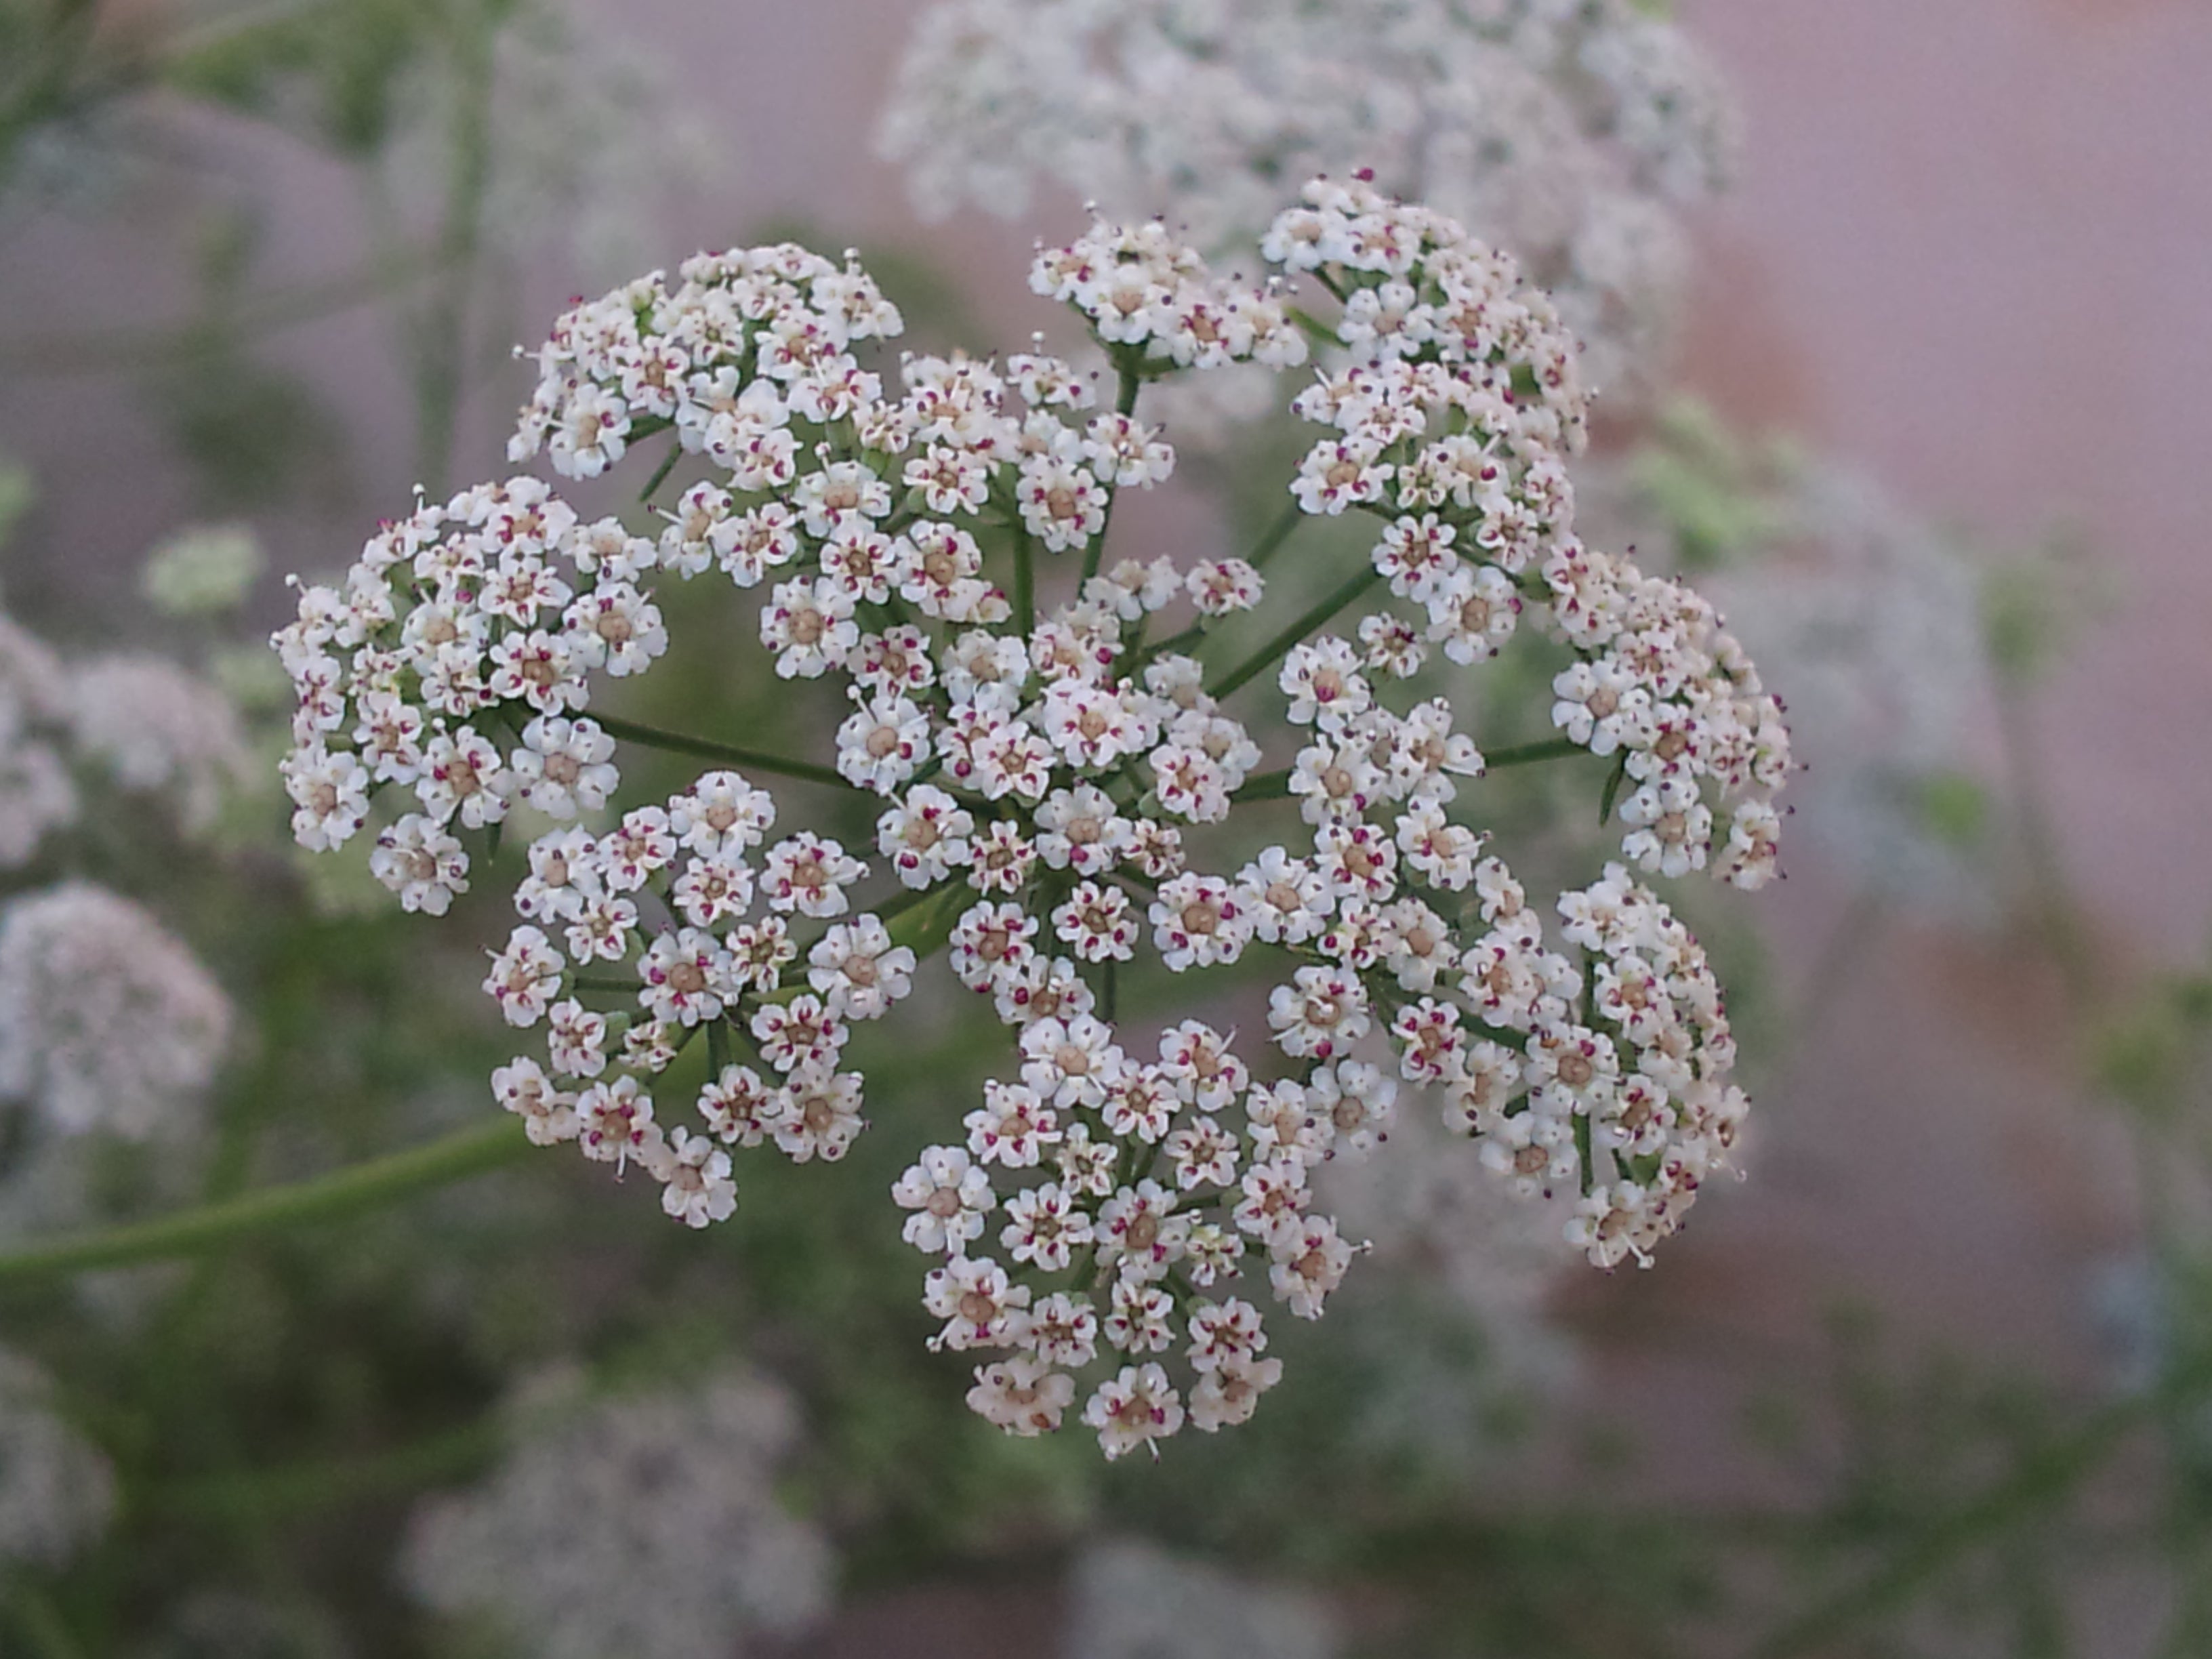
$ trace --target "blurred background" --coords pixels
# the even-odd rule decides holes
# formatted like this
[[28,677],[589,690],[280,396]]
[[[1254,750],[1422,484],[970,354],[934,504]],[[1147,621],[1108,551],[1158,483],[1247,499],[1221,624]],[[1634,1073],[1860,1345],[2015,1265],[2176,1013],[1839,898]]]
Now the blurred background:
[[[481,1117],[503,1038],[474,984],[495,921],[428,930],[293,854],[274,775],[289,695],[261,641],[289,610],[283,572],[329,579],[410,495],[499,475],[529,346],[568,301],[708,248],[787,237],[861,253],[926,346],[1017,350],[1051,319],[1024,281],[1032,242],[1079,229],[1085,199],[1248,233],[1255,167],[1363,139],[1559,287],[1608,368],[1584,522],[1712,591],[1794,714],[1805,775],[1778,888],[1704,903],[1758,1107],[1745,1167],[1647,1273],[1534,1254],[1473,1176],[1434,1176],[1413,1133],[1346,1202],[1379,1243],[1246,1433],[1108,1470],[1085,1437],[1010,1443],[960,1409],[957,1365],[928,1357],[885,1186],[975,1074],[956,1020],[842,1171],[764,1170],[731,1226],[694,1237],[606,1183],[532,1160],[381,1210],[158,1265],[65,1278],[0,1273],[0,1655],[811,1655],[2190,1656],[2212,1653],[2212,9],[2197,0],[1467,4],[1325,3],[671,0],[0,1],[0,1249],[325,1170]],[[1237,409],[1189,408],[1170,422],[1186,464],[1133,526],[1193,558],[1244,545]],[[81,1024],[78,1102],[25,1057],[33,1007]],[[1206,126],[1242,70],[1319,131]],[[702,662],[681,696],[724,719],[760,718],[765,693]]]

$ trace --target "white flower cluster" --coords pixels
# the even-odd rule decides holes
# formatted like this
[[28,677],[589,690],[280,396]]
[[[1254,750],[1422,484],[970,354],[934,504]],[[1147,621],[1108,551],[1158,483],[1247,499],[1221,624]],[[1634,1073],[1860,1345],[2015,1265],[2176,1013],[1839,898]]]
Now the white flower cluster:
[[[1456,663],[1492,655],[1526,619],[1578,653],[1568,742],[1617,756],[1631,860],[1671,875],[1706,862],[1751,886],[1771,867],[1771,794],[1788,767],[1780,721],[1707,607],[1574,540],[1566,461],[1587,417],[1572,341],[1542,295],[1452,221],[1354,182],[1316,181],[1261,246],[1283,274],[1259,290],[1220,282],[1159,226],[1109,225],[1036,258],[1032,288],[1074,308],[1118,373],[1114,410],[1061,361],[905,358],[894,394],[854,349],[899,322],[864,274],[786,246],[701,258],[571,312],[556,330],[514,452],[588,477],[657,432],[709,466],[650,538],[578,516],[530,479],[468,491],[380,533],[341,588],[311,587],[278,643],[301,699],[289,776],[303,843],[329,848],[366,831],[378,791],[392,797],[371,861],[408,908],[443,911],[518,801],[560,821],[534,842],[486,988],[514,1025],[545,1028],[546,1048],[500,1069],[495,1089],[536,1139],[653,1172],[669,1213],[696,1227],[732,1212],[732,1146],[834,1160],[861,1129],[862,1076],[843,1060],[853,1025],[888,1013],[935,947],[1011,1028],[1018,1067],[896,1184],[942,1348],[980,1352],[970,1404],[1012,1433],[1057,1428],[1095,1366],[1080,1413],[1109,1455],[1243,1421],[1279,1376],[1258,1302],[1317,1317],[1357,1251],[1313,1200],[1316,1166],[1373,1146],[1402,1082],[1447,1090],[1451,1116],[1509,1185],[1579,1195],[1570,1237],[1601,1266],[1646,1255],[1727,1158],[1742,1109],[1717,985],[1687,932],[1622,870],[1560,901],[1564,956],[1460,803],[1486,762],[1441,696],[1395,710],[1387,692],[1437,641]],[[1263,603],[1255,562],[1103,560],[1115,493],[1165,478],[1173,453],[1133,411],[1148,381],[1239,362],[1292,368],[1322,325],[1293,303],[1303,283],[1336,297],[1348,367],[1320,374],[1295,406],[1328,428],[1287,492],[1304,514],[1369,514],[1381,523],[1371,568],[1240,665],[1206,651],[1222,623]],[[714,569],[763,595],[758,633],[776,675],[842,689],[833,766],[586,716],[593,674],[641,672],[668,643],[648,583]],[[1265,1062],[1197,1018],[1142,1038],[1117,1022],[1117,977],[1145,955],[1174,974],[1246,959],[1273,964]],[[870,866],[834,839],[782,827],[762,772],[785,772],[875,798],[882,899],[863,901]],[[728,759],[672,798],[617,811],[614,742],[670,740],[680,751]],[[1185,831],[1255,816],[1294,796],[1304,828],[1218,874],[1192,866]],[[1226,700],[1269,670],[1302,748],[1279,773]],[[649,1090],[702,1033],[708,1061],[695,1124],[664,1127]],[[1418,619],[1384,610],[1341,636],[1333,616],[1385,584]],[[1054,558],[1079,568],[1050,605],[1036,592]],[[1734,816],[1717,847],[1705,788]]]
[[1936,834],[1929,804],[1932,784],[1974,777],[1973,733],[1994,722],[1997,698],[1985,635],[1984,574],[1966,547],[1862,476],[1832,464],[1808,464],[1788,479],[1777,503],[1793,557],[1745,562],[1715,577],[1735,630],[1763,653],[1791,664],[1791,719],[1823,763],[1804,783],[1809,826],[1866,887],[1914,903],[1987,914],[1996,904],[1989,872],[1961,842]]
[[1515,252],[1553,291],[1592,352],[1594,376],[1611,390],[1650,368],[1672,333],[1688,258],[1679,211],[1725,181],[1737,146],[1737,114],[1715,70],[1678,27],[1632,0],[1336,0],[1326,5],[1248,0],[938,0],[917,24],[878,134],[884,153],[905,164],[918,205],[940,214],[963,202],[1018,215],[1041,179],[1096,198],[1111,213],[1163,213],[1207,248],[1257,231],[1275,212],[1283,180],[1367,163],[1387,187],[1453,213],[1484,239]]
[[[210,1083],[229,1037],[233,1012],[228,999],[190,951],[139,905],[88,880],[73,879],[0,899],[0,1100],[27,1103],[41,1133],[64,1139],[94,1131],[132,1139],[187,1136],[198,1121],[187,1109]],[[52,835],[77,822],[96,777],[135,794],[162,798],[187,832],[208,827],[224,794],[255,772],[235,709],[212,684],[160,658],[125,653],[68,660],[0,611],[0,872],[30,865]]]
[[15,899],[0,910],[0,1098],[31,1101],[50,1130],[68,1136],[97,1130],[137,1141],[179,1131],[177,1107],[208,1087],[224,1052],[232,1023],[232,1005],[194,956],[141,907],[96,884],[71,882]]
[[11,1352],[0,1349],[0,1566],[55,1567],[105,1528],[114,1509],[114,1473],[106,1456],[55,1413],[48,1380],[35,1367]]
[[[1301,416],[1331,430],[1309,451],[1291,488],[1304,512],[1336,515],[1356,507],[1391,520],[1373,552],[1374,571],[1419,617],[1372,616],[1360,625],[1361,653],[1334,641],[1294,653],[1283,680],[1298,719],[1316,675],[1342,679],[1358,667],[1404,678],[1418,671],[1431,642],[1460,664],[1497,655],[1530,604],[1580,659],[1555,678],[1553,722],[1574,743],[1616,761],[1626,855],[1642,869],[1674,877],[1710,866],[1735,884],[1755,889],[1772,876],[1781,818],[1771,801],[1794,770],[1783,712],[1711,605],[1680,582],[1641,572],[1632,559],[1586,546],[1571,535],[1574,495],[1562,461],[1582,445],[1583,417],[1571,340],[1540,295],[1518,289],[1511,261],[1455,239],[1452,222],[1420,209],[1390,206],[1369,183],[1310,189],[1311,206],[1281,216],[1262,246],[1269,258],[1322,274],[1345,302],[1337,335],[1366,359],[1320,377],[1292,404]],[[1335,696],[1291,787],[1308,796],[1310,819],[1375,793],[1364,690]]]
[[[1550,1299],[1574,1264],[1558,1247],[1577,1187],[1570,1182],[1551,1202],[1529,1201],[1518,1180],[1454,1152],[1451,1138],[1467,1132],[1468,1120],[1456,1103],[1448,1113],[1401,1114],[1386,1145],[1363,1163],[1334,1162],[1324,1171],[1320,1194],[1346,1226],[1371,1241],[1373,1266],[1385,1272],[1397,1267],[1426,1285],[1438,1283],[1480,1332],[1486,1371],[1510,1384],[1553,1389],[1571,1377],[1577,1352],[1572,1334],[1548,1317]],[[1455,1374],[1447,1412],[1464,1412],[1471,1402]],[[1401,1384],[1417,1397],[1425,1392],[1417,1376],[1407,1375]],[[1395,1342],[1395,1321],[1381,1323],[1382,1340]]]
[[28,864],[47,836],[76,821],[82,805],[78,773],[104,774],[113,785],[133,793],[162,797],[188,834],[205,830],[227,791],[241,786],[256,771],[236,709],[216,686],[163,658],[116,653],[72,663],[0,611],[0,871]]
[[728,1372],[693,1389],[607,1399],[582,1407],[542,1398],[522,1413],[520,1442],[488,1482],[473,1492],[428,1503],[410,1523],[404,1568],[416,1595],[440,1611],[493,1615],[540,1659],[690,1659],[753,1651],[753,1635],[787,1636],[817,1619],[828,1605],[832,1556],[820,1533],[787,1513],[775,1497],[775,1483],[796,1441],[795,1410],[782,1389],[747,1372]]
[[[629,579],[658,562],[653,544],[630,537],[613,520],[586,526],[540,482],[526,478],[463,492],[447,505],[425,505],[369,542],[343,591],[313,586],[301,592],[298,619],[276,638],[300,702],[283,770],[300,844],[317,852],[343,846],[368,823],[371,794],[391,787],[407,792],[418,809],[403,813],[377,836],[373,867],[406,908],[441,915],[466,887],[470,859],[452,831],[498,825],[518,799],[561,818],[603,806],[617,783],[612,743],[591,720],[574,717],[588,701],[587,671],[596,665],[618,676],[642,668],[666,644],[657,610]],[[581,594],[561,574],[564,568],[580,578]]]
[[0,871],[27,864],[47,835],[75,820],[79,806],[78,794],[67,763],[67,673],[58,654],[0,611]]
[[1146,1542],[1105,1539],[1085,1547],[1070,1573],[1061,1653],[1068,1659],[1213,1659],[1230,1655],[1266,1655],[1270,1659],[1330,1659],[1342,1650],[1342,1632],[1327,1603],[1317,1595],[1286,1586],[1244,1579],[1200,1559],[1173,1555]]
[[223,797],[257,771],[234,707],[218,688],[166,658],[149,654],[113,654],[89,659],[74,672],[69,690],[71,727],[81,755],[105,769],[116,785],[131,793],[166,795],[187,833],[203,832],[213,823]]

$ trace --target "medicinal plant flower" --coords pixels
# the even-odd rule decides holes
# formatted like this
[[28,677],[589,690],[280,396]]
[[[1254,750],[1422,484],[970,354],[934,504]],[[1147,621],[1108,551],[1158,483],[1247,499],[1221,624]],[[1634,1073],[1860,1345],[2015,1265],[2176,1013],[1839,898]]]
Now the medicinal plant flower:
[[[671,1216],[704,1227],[738,1202],[732,1152],[836,1161],[867,1127],[854,1028],[892,1017],[936,951],[1012,1029],[1006,1068],[894,1187],[941,1349],[975,1355],[973,1409],[1015,1435],[1082,1420],[1109,1456],[1244,1421],[1279,1376],[1261,1310],[1317,1317],[1360,1251],[1315,1200],[1316,1168],[1371,1146],[1403,1088],[1435,1089],[1480,1163],[1513,1190],[1571,1197],[1568,1237],[1599,1266],[1646,1261],[1732,1154],[1744,1112],[1720,988],[1696,941],[1641,878],[1702,870],[1748,889],[1774,872],[1777,794],[1792,769],[1778,704],[1699,597],[1576,538],[1569,472],[1588,418],[1575,342],[1545,296],[1455,221],[1354,179],[1313,181],[1261,244],[1276,274],[1260,287],[1222,278],[1163,224],[1108,222],[1034,260],[1032,289],[1073,309],[1115,371],[1111,392],[1053,358],[884,357],[902,319],[863,270],[787,246],[699,257],[570,311],[546,343],[511,455],[590,480],[647,445],[703,472],[648,521],[586,515],[533,477],[470,488],[381,528],[340,585],[308,586],[276,644],[300,692],[287,775],[299,839],[318,851],[360,842],[403,907],[438,915],[480,879],[511,818],[533,811],[518,923],[484,981],[507,1022],[547,1036],[494,1079],[534,1139],[656,1179]],[[1117,495],[1165,479],[1174,455],[1139,409],[1153,383],[1233,363],[1298,374],[1291,409],[1316,429],[1267,544],[1238,562],[1108,555]],[[703,578],[756,595],[761,671],[834,717],[830,752],[807,758],[638,726],[599,707],[603,690],[672,650],[654,593]],[[1618,863],[1553,902],[1533,902],[1481,830],[1483,778],[1498,767],[1557,758],[1589,768],[1623,835]],[[1445,698],[1401,688],[1404,660],[1432,642],[1455,665],[1540,639],[1564,659],[1554,740],[1485,753]],[[1227,1033],[1201,1017],[1148,1031],[1118,1013],[1124,975],[1232,967],[1271,979],[1261,1028]],[[1301,521],[1350,515],[1373,525],[1373,555],[1325,595],[1275,557]],[[781,775],[869,799],[876,832],[858,846],[795,822],[761,780]],[[674,796],[633,800],[622,787],[625,744],[661,745],[712,763]],[[1285,623],[1267,614],[1271,580],[1306,605]]]

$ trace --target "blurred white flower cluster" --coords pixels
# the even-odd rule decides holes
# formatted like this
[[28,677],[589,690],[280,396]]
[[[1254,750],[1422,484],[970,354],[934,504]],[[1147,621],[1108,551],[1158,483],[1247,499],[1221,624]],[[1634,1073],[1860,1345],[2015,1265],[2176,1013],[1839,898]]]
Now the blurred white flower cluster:
[[136,1141],[175,1131],[177,1111],[210,1084],[228,1040],[233,1013],[228,999],[190,951],[139,906],[96,884],[72,881],[15,900],[0,911],[0,1097],[34,1101],[47,1127],[66,1135],[100,1130]]
[[1743,638],[1791,665],[1791,720],[1823,763],[1803,781],[1807,820],[1828,854],[1845,863],[1869,892],[1917,904],[1939,903],[1954,911],[1989,912],[1997,902],[1992,872],[1959,833],[1946,834],[1940,811],[1947,784],[1974,788],[1976,738],[1993,730],[1997,696],[1985,631],[1984,592],[1989,574],[1956,539],[1910,512],[1870,479],[1831,462],[1800,465],[1778,499],[1780,553],[1717,574],[1712,584]]
[[[187,1138],[198,1121],[191,1108],[211,1081],[230,1036],[232,1006],[196,957],[142,906],[86,878],[73,877],[0,897],[0,1102],[22,1102],[33,1111],[36,1131],[18,1151],[16,1176],[52,1143],[96,1132],[134,1141]],[[143,811],[140,799],[160,805],[188,835],[209,829],[226,793],[256,774],[236,710],[216,688],[164,658],[116,653],[75,661],[55,651],[0,611],[0,873],[32,866],[46,848],[60,848],[63,868],[96,868],[107,833],[84,828],[83,818]],[[107,787],[135,799],[124,807],[97,798]],[[179,566],[155,561],[169,581]]]
[[69,740],[66,673],[58,654],[0,611],[0,870],[16,868],[30,861],[47,835],[71,823],[78,811],[78,795],[64,756]]
[[1401,1114],[1387,1145],[1363,1163],[1332,1163],[1322,1180],[1322,1197],[1336,1209],[1343,1225],[1370,1238],[1378,1267],[1397,1267],[1431,1273],[1455,1304],[1473,1316],[1492,1369],[1509,1382],[1554,1386],[1565,1380],[1574,1363],[1571,1338],[1547,1321],[1546,1303],[1572,1260],[1563,1261],[1556,1243],[1572,1204],[1562,1192],[1551,1202],[1528,1202],[1480,1162],[1455,1156],[1448,1139],[1455,1127],[1437,1115]]
[[[1261,244],[1279,274],[1261,289],[1220,279],[1160,224],[1110,224],[1036,258],[1032,289],[1073,308],[1116,371],[1115,407],[1062,361],[905,357],[895,394],[858,355],[901,325],[866,273],[787,246],[699,258],[575,309],[558,324],[512,453],[588,479],[655,434],[711,467],[649,535],[578,513],[534,478],[471,489],[380,531],[340,586],[310,586],[276,643],[300,697],[285,775],[310,849],[372,841],[371,866],[406,909],[444,913],[520,811],[544,818],[485,987],[511,1024],[546,1033],[493,1080],[535,1140],[652,1174],[672,1217],[703,1227],[736,1207],[732,1151],[772,1142],[794,1160],[840,1158],[865,1125],[854,1028],[889,1014],[933,951],[1011,1027],[1017,1067],[896,1183],[942,1348],[986,1352],[969,1403],[1012,1433],[1056,1429],[1092,1372],[1081,1415],[1110,1455],[1243,1421],[1279,1374],[1253,1295],[1316,1318],[1357,1252],[1312,1195],[1316,1166],[1372,1147],[1404,1083],[1444,1091],[1447,1117],[1509,1191],[1574,1196],[1566,1237],[1600,1267],[1648,1257],[1729,1157],[1744,1110],[1720,988],[1695,940],[1636,874],[1710,873],[1749,889],[1771,877],[1790,750],[1778,705],[1702,599],[1576,539],[1567,468],[1586,423],[1574,342],[1544,296],[1455,221],[1354,181],[1314,181]],[[1317,335],[1343,353],[1291,402],[1322,433],[1285,488],[1284,534],[1251,560],[1104,560],[1115,496],[1166,478],[1174,453],[1135,410],[1152,382],[1237,363],[1295,368]],[[1540,907],[1470,821],[1488,762],[1444,698],[1394,695],[1432,650],[1470,665],[1506,649],[1526,627],[1572,661],[1556,681],[1555,738],[1498,762],[1605,760],[1625,862]],[[827,764],[592,715],[595,678],[645,672],[671,644],[652,582],[720,572],[760,604],[761,674],[842,685],[845,714]],[[1119,977],[1143,952],[1169,972],[1269,963],[1266,1060],[1197,1018],[1140,1037],[1117,1019]],[[1333,593],[1251,649],[1272,559],[1300,521],[1354,514],[1374,521],[1372,551]],[[786,825],[761,774],[783,773],[877,802],[878,869],[831,837]],[[676,794],[622,809],[618,741],[722,761]],[[653,1090],[692,1095],[696,1121],[667,1123]],[[675,1081],[703,1036],[704,1082]]]
[[392,195],[435,223],[456,175],[455,133],[480,119],[488,159],[470,186],[483,192],[477,210],[486,240],[513,258],[542,258],[552,243],[567,265],[597,273],[628,268],[628,250],[656,233],[655,215],[681,188],[711,179],[728,160],[685,96],[674,66],[617,15],[582,0],[509,0],[491,12],[457,25],[430,14],[398,27],[425,27],[422,46],[395,92],[401,110],[378,161]]
[[834,1559],[822,1534],[785,1510],[775,1486],[798,1437],[793,1403],[776,1386],[745,1370],[730,1370],[690,1388],[576,1401],[574,1379],[551,1379],[528,1391],[514,1413],[515,1444],[499,1469],[477,1490],[428,1502],[414,1515],[404,1548],[404,1571],[416,1596],[434,1609],[491,1620],[537,1659],[699,1659],[751,1652],[754,1635],[785,1635],[806,1626],[828,1607]]
[[1694,573],[1755,656],[1790,663],[1792,736],[1820,762],[1792,791],[1809,833],[1867,895],[1987,920],[2002,904],[2003,862],[1989,857],[1990,765],[2003,700],[1991,633],[1996,608],[2021,568],[1979,554],[1969,539],[1923,515],[1859,469],[1784,440],[1752,440],[1696,401],[1675,400],[1658,414],[1646,443],[1586,470],[1577,482],[1586,534],[1632,544],[1652,565]]
[[106,1528],[115,1504],[113,1471],[105,1457],[57,1413],[48,1378],[28,1362],[0,1348],[0,1568],[56,1566]]
[[917,205],[934,215],[969,202],[1008,216],[1022,214],[1040,180],[1091,197],[1110,215],[1159,214],[1209,251],[1256,232],[1273,216],[1286,180],[1366,165],[1384,187],[1432,204],[1521,259],[1588,346],[1587,377],[1613,397],[1642,391],[1673,332],[1688,261],[1680,211],[1725,181],[1738,143],[1736,112],[1716,71],[1679,27],[1632,0],[941,0],[921,15],[878,132],[884,153],[906,165]]
[[1221,1659],[1224,1656],[1267,1655],[1269,1659],[1332,1659],[1342,1644],[1335,1619],[1320,1598],[1292,1589],[1246,1581],[1198,1560],[1179,1558],[1147,1543],[1106,1539],[1085,1548],[1071,1575],[1063,1652],[1066,1659]]
[[0,872],[30,864],[47,836],[77,821],[84,781],[98,780],[131,794],[155,798],[189,835],[210,828],[225,793],[244,785],[258,771],[236,710],[218,688],[164,657],[137,653],[103,653],[79,660],[64,658],[0,611]]

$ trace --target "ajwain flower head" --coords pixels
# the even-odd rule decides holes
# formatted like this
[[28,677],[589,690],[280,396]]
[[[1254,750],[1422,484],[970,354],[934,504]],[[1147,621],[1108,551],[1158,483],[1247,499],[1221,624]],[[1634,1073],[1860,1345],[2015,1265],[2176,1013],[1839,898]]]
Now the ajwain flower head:
[[[1733,1154],[1745,1112],[1721,990],[1699,946],[1645,879],[1702,870],[1748,889],[1774,872],[1778,793],[1793,768],[1779,708],[1709,604],[1577,538],[1568,464],[1583,446],[1589,409],[1574,337],[1513,260],[1361,176],[1313,180],[1263,239],[1264,284],[1224,277],[1163,224],[1109,222],[1033,260],[1032,291],[1071,310],[1114,370],[1113,409],[1060,362],[887,356],[902,319],[863,270],[787,245],[701,256],[575,307],[556,323],[510,453],[592,478],[649,442],[703,475],[662,508],[589,520],[534,476],[471,488],[381,527],[341,584],[310,586],[276,643],[299,694],[287,780],[302,844],[324,851],[360,840],[403,907],[435,915],[477,884],[520,807],[554,822],[512,859],[516,927],[489,958],[484,989],[531,1045],[493,1080],[532,1138],[658,1181],[668,1215],[696,1228],[734,1212],[742,1154],[836,1163],[869,1127],[855,1025],[894,1019],[934,954],[1008,1026],[1006,1066],[896,1182],[885,1216],[921,1253],[933,1348],[975,1355],[970,1407],[1016,1436],[1084,1424],[1110,1458],[1244,1422],[1281,1376],[1265,1316],[1318,1318],[1363,1251],[1320,1202],[1315,1173],[1386,1138],[1400,1096],[1427,1090],[1503,1189],[1565,1203],[1565,1239],[1601,1267],[1648,1260]],[[1295,377],[1290,407],[1317,432],[1284,490],[1282,532],[1249,560],[1107,557],[1118,495],[1166,478],[1173,453],[1140,409],[1148,386],[1236,363]],[[654,595],[686,581],[725,582],[757,617],[758,675],[781,677],[836,735],[809,757],[634,725],[600,707],[605,690],[675,650]],[[1583,889],[1534,900],[1486,840],[1486,772],[1541,757],[1582,768],[1617,817],[1620,858]],[[1540,637],[1564,659],[1553,741],[1486,755],[1446,698],[1411,690],[1370,649],[1377,638],[1438,641],[1455,668]],[[1164,1032],[1120,1017],[1125,975],[1266,974],[1265,1020],[1224,1031],[1196,1006]],[[867,799],[876,836],[856,846],[797,821],[768,781],[783,774]],[[1275,552],[1310,515],[1368,526],[1369,558],[1323,580]],[[669,746],[712,763],[675,794],[641,799],[622,782],[631,744]],[[1273,638],[1240,662],[1222,643]]]

